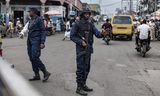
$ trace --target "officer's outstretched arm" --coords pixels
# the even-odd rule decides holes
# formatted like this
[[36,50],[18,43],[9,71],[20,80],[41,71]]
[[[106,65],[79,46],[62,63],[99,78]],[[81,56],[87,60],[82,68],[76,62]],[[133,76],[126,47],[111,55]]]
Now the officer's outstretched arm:
[[102,38],[103,37],[100,31],[98,31],[98,30],[93,23],[92,28],[93,26],[93,31],[94,35],[98,38]]
[[28,30],[29,22],[27,22],[24,27],[20,33],[20,34],[25,35],[23,34],[28,32]]
[[74,42],[79,45],[82,45],[83,41],[79,35],[78,34],[78,28],[77,24],[74,24],[71,30],[70,37],[70,39]]

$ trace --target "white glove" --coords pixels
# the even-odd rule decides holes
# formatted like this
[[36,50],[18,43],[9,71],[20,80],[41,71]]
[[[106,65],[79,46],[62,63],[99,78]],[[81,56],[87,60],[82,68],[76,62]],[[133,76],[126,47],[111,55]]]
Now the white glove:
[[29,23],[28,21],[22,30],[19,35],[19,38],[23,39],[24,35],[24,34],[28,32],[28,27]]
[[19,33],[19,38],[22,39],[23,39],[24,35],[23,33]]

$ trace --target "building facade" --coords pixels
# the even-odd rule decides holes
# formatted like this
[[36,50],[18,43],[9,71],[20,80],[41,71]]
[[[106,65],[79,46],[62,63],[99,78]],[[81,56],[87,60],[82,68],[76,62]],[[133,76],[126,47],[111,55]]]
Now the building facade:
[[93,15],[100,15],[101,11],[101,8],[99,4],[89,4],[90,7]]
[[[34,7],[38,9],[39,13],[40,16],[41,14],[41,16],[46,12],[50,10],[54,10],[58,11],[61,15],[59,15],[63,18],[68,18],[70,10],[71,11],[75,11],[77,12],[82,9],[82,4],[80,0],[46,0],[47,1],[44,3],[41,2],[45,0],[10,0],[9,4],[9,8],[6,7],[6,1],[4,0],[0,0],[0,5],[1,3],[0,9],[1,15],[4,15],[9,14],[10,18],[14,19],[19,18],[24,22],[25,22],[27,17],[28,17],[27,11],[28,11],[30,7]],[[43,11],[44,9],[44,12]]]
[[85,10],[83,9],[87,9],[91,10],[91,9],[88,3],[82,3],[82,9]]
[[141,15],[145,16],[146,14],[150,14],[158,10],[159,8],[160,10],[160,0],[139,0],[139,8],[138,12],[139,10],[139,15]]

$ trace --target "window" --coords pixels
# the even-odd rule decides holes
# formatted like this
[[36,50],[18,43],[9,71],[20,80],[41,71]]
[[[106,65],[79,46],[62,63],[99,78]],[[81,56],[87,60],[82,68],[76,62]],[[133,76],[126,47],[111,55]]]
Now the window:
[[115,16],[113,20],[113,24],[131,24],[132,23],[131,18],[130,16]]

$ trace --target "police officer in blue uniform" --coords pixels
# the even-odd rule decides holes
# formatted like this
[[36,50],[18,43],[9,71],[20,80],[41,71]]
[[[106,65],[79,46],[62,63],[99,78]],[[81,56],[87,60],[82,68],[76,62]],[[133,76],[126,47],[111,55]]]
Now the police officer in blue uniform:
[[99,32],[97,28],[94,25],[92,21],[91,23],[90,17],[91,13],[90,10],[83,10],[81,14],[80,15],[80,21],[76,22],[73,26],[71,32],[71,39],[76,45],[76,55],[77,69],[76,73],[77,77],[76,79],[77,83],[77,88],[76,93],[82,95],[82,96],[86,96],[89,95],[85,92],[91,92],[94,90],[90,88],[86,85],[87,78],[90,71],[90,65],[91,55],[93,52],[93,36],[94,34],[97,38],[101,38],[105,36],[106,34],[106,32]]
[[51,74],[47,71],[45,66],[40,59],[41,52],[42,51],[40,50],[45,48],[45,43],[46,37],[44,25],[42,18],[37,15],[38,14],[38,10],[35,8],[30,8],[30,10],[28,11],[31,18],[29,21],[28,29],[29,31],[28,33],[27,46],[29,58],[31,62],[33,70],[35,74],[36,75],[32,78],[28,80],[31,81],[33,81],[40,80],[40,76],[39,71],[41,70],[43,72],[44,76],[43,82],[46,82],[49,78]]

